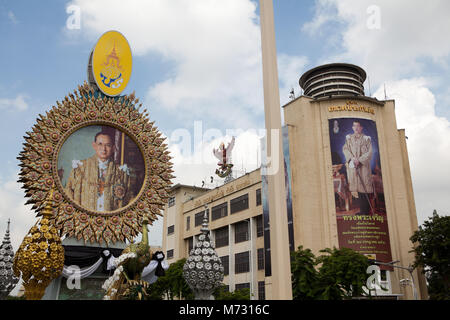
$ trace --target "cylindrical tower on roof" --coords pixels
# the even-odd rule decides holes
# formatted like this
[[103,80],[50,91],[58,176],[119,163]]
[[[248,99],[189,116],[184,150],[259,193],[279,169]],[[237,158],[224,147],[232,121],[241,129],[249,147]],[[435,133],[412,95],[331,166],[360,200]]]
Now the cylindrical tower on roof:
[[333,63],[316,67],[303,74],[299,81],[300,86],[303,88],[305,96],[309,96],[316,98],[338,96],[346,96],[350,95],[359,96],[364,96],[364,88],[363,84],[366,78],[366,72],[358,66],[352,64],[342,63]]

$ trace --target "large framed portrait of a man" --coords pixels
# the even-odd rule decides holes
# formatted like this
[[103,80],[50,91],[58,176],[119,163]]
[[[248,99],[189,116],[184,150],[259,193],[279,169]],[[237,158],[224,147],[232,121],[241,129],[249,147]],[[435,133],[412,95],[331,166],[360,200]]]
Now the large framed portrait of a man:
[[145,164],[141,152],[135,142],[125,133],[115,127],[102,125],[91,125],[79,129],[70,135],[61,147],[58,157],[58,175],[66,196],[71,199],[74,203],[84,209],[94,212],[112,212],[124,208],[134,200],[139,193],[145,179]]
[[373,259],[384,261],[392,261],[390,245],[388,222],[386,210],[378,135],[375,121],[369,119],[353,118],[338,118],[329,120],[329,128],[332,168],[331,172],[334,191],[338,238],[340,247],[345,247],[353,249]]
[[336,204],[336,213],[341,214],[362,215],[385,214],[386,210],[385,205],[377,130],[375,122],[369,119],[349,118],[329,119],[330,140],[332,163],[332,175]]

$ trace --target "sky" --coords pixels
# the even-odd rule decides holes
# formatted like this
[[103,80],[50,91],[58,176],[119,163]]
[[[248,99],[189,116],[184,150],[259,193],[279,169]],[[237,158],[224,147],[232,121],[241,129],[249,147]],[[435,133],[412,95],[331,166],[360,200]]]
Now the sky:
[[[7,219],[11,218],[11,236],[15,251],[36,219],[31,207],[25,205],[24,193],[17,181],[19,172],[17,156],[22,149],[23,137],[33,126],[38,115],[44,113],[87,79],[86,71],[89,54],[99,37],[108,30],[119,30],[128,40],[133,52],[133,73],[124,94],[134,92],[149,111],[150,117],[167,138],[174,164],[176,178],[174,182],[200,186],[202,181],[213,175],[217,162],[210,151],[222,141],[230,141],[232,135],[237,137],[233,156],[236,172],[241,174],[256,169],[260,164],[259,139],[263,134],[264,120],[261,50],[258,1],[244,0],[127,0],[100,0],[44,1],[0,0],[0,69],[3,75],[0,79],[0,177],[0,238],[5,232]],[[450,32],[450,3],[446,0],[421,1],[393,0],[274,0],[274,12],[281,104],[287,104],[292,87],[297,97],[302,93],[297,81],[305,71],[324,63],[343,62],[357,64],[366,70],[368,78],[365,84],[366,95],[382,99],[395,99],[398,129],[405,128],[418,220],[420,225],[436,210],[444,216],[450,213],[450,85],[450,42],[445,38]],[[150,245],[162,245],[162,218],[150,228]]]

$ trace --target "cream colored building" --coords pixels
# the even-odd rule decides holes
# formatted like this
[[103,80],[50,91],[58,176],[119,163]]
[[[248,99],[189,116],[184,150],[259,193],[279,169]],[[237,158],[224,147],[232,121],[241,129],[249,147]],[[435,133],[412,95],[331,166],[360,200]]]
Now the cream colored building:
[[[376,125],[379,158],[373,176],[382,192],[366,202],[372,206],[381,201],[385,210],[384,216],[388,227],[387,241],[390,245],[390,256],[395,265],[406,267],[413,264],[412,244],[409,239],[418,226],[406,143],[405,130],[397,128],[394,100],[381,101],[365,96],[363,84],[366,77],[365,71],[356,66],[347,64],[331,64],[312,69],[304,74],[299,82],[306,93],[283,107],[285,124],[288,128],[293,220],[294,247],[310,248],[317,256],[322,248],[340,247],[337,216],[343,216],[360,218],[362,214],[352,210],[352,204],[364,197],[355,198],[349,193],[342,192],[347,184],[345,174],[341,174],[343,185],[336,186],[335,168],[330,137],[331,123],[344,123],[350,118],[374,121]],[[223,281],[232,290],[245,286],[250,287],[254,298],[272,298],[270,290],[264,290],[271,279],[265,277],[263,261],[264,245],[262,218],[261,191],[262,186],[260,169],[213,190],[202,189],[179,185],[174,187],[171,202],[165,211],[163,244],[169,263],[188,256],[189,250],[195,243],[195,236],[199,235],[201,222],[206,204],[210,211],[210,228],[220,257],[225,257],[225,262],[228,266],[228,274]],[[389,295],[401,299],[414,299],[413,285],[399,285],[412,277],[406,269],[395,268],[383,272],[382,283],[390,288]],[[416,269],[413,274],[418,299],[427,299],[426,278]],[[371,256],[379,261],[389,262],[375,255]],[[248,267],[239,263],[248,259]],[[248,202],[239,204],[243,198]],[[241,235],[247,230],[248,236]]]
[[252,299],[264,299],[264,245],[261,194],[261,181],[260,170],[256,170],[213,190],[201,189],[183,185],[175,185],[172,190],[172,196],[164,216],[164,224],[163,249],[169,264],[183,258],[187,258],[190,250],[196,244],[196,236],[200,235],[200,230],[206,205],[209,211],[209,227],[211,231],[211,238],[215,243],[217,252],[225,268],[225,275],[223,283],[228,286],[230,291],[241,288],[250,288],[252,295]]

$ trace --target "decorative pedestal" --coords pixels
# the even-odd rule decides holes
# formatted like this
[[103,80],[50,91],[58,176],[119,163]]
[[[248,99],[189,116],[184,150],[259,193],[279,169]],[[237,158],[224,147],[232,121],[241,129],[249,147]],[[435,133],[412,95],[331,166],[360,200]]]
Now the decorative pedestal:
[[[111,256],[115,257],[119,257],[122,251],[127,245],[123,242],[117,243],[112,247],[104,247],[97,244],[86,244],[81,240],[79,241],[74,238],[67,238],[62,242],[65,249],[65,255],[64,270],[62,275],[56,279],[48,286],[42,299],[45,300],[102,300],[104,293],[102,286],[104,282],[114,270],[107,270],[108,265],[108,261]],[[79,289],[76,288],[76,280],[74,280],[74,275],[71,269],[68,269],[72,265],[80,267],[81,278],[79,282]]]
[[203,232],[199,237],[195,248],[192,249],[188,258],[183,268],[183,275],[188,285],[194,292],[196,300],[213,300],[212,292],[220,286],[224,277],[224,268],[214,248],[214,245],[209,238],[209,234],[207,214],[208,210],[206,210],[201,230]]

